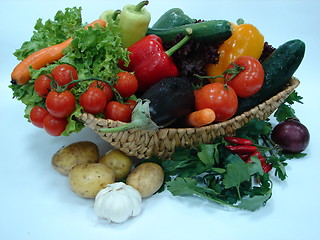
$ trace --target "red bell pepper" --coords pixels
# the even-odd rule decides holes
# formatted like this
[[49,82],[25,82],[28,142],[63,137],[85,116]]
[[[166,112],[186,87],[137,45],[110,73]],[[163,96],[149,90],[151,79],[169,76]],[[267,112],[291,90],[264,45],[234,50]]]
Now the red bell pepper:
[[171,55],[188,41],[190,37],[188,33],[178,44],[166,51],[163,46],[161,38],[155,35],[148,35],[128,48],[130,61],[127,71],[133,71],[139,83],[138,92],[144,92],[151,86],[160,80],[164,78],[171,77],[175,77],[179,75],[178,70],[172,59]]

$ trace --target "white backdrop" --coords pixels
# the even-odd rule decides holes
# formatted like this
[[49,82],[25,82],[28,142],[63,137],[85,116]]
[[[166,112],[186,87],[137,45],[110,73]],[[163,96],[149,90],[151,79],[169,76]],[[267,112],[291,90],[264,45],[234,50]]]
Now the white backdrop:
[[28,123],[23,116],[24,107],[22,103],[12,99],[12,92],[8,87],[12,70],[18,62],[12,54],[25,41],[31,37],[34,25],[38,18],[48,19],[53,17],[58,10],[63,10],[67,7],[82,6],[83,21],[90,22],[96,19],[104,10],[121,8],[128,3],[135,4],[140,2],[131,0],[103,1],[94,0],[88,1],[64,1],[60,0],[36,1],[0,0],[0,22],[2,22],[0,37],[0,122],[1,129],[0,186],[1,195],[0,202],[0,239],[22,240],[27,239],[43,240],[60,239],[159,239],[262,239],[315,239],[320,235],[319,222],[320,211],[319,202],[320,197],[319,176],[320,163],[319,136],[319,82],[318,69],[320,38],[320,1],[296,0],[244,0],[240,1],[232,0],[227,1],[151,0],[147,8],[152,13],[152,24],[167,10],[173,7],[178,7],[194,18],[209,20],[214,19],[225,19],[235,22],[239,17],[257,26],[270,44],[277,46],[291,39],[299,38],[307,44],[305,58],[295,75],[302,82],[296,91],[304,97],[304,105],[295,104],[296,112],[302,123],[308,127],[311,134],[311,139],[306,158],[298,160],[291,160],[287,169],[288,179],[284,182],[274,181],[273,196],[266,206],[253,213],[239,210],[230,210],[200,199],[174,197],[167,191],[144,200],[143,211],[139,216],[124,223],[107,225],[97,219],[93,211],[93,201],[80,198],[70,191],[67,178],[55,172],[51,166],[51,156],[62,146],[76,141],[91,140],[98,144],[102,153],[110,147],[90,130],[86,129],[69,137],[52,137]]

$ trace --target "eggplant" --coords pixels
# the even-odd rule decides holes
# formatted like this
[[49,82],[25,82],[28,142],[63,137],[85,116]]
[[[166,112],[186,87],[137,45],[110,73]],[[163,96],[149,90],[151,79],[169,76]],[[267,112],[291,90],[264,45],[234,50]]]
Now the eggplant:
[[190,81],[187,77],[170,77],[163,79],[152,86],[142,95],[141,99],[146,99],[150,100],[150,111],[151,119],[158,125],[164,127],[169,125],[174,122],[178,119],[183,117],[194,111],[195,107],[195,102],[194,91],[193,86]]
[[195,110],[195,101],[193,85],[187,77],[169,77],[161,80],[152,86],[138,99],[138,103],[132,113],[132,122],[113,128],[102,128],[98,131],[106,133],[125,131],[130,129],[151,130],[156,130],[161,127],[166,127],[178,120],[186,116],[190,113]]

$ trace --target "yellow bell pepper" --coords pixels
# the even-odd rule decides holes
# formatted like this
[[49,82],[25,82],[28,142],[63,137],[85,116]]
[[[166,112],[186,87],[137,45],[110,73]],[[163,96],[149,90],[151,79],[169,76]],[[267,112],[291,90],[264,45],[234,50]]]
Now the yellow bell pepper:
[[[256,27],[251,24],[246,23],[241,25],[232,24],[233,29],[233,33],[231,37],[224,42],[222,44],[219,48],[218,51],[220,55],[218,64],[208,64],[206,68],[208,76],[218,76],[222,74],[228,67],[230,63],[236,59],[241,56],[250,56],[254,57],[258,59],[261,55],[264,47],[264,37]],[[224,82],[223,78],[217,78],[211,82]]]

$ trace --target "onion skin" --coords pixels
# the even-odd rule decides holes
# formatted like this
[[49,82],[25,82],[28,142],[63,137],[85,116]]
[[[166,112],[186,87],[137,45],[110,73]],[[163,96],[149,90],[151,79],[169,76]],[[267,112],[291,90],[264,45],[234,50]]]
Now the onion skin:
[[284,152],[291,153],[297,153],[301,152],[305,150],[309,144],[310,139],[310,135],[308,130],[298,119],[290,118],[276,125],[272,131],[271,135],[271,139],[282,148]]

